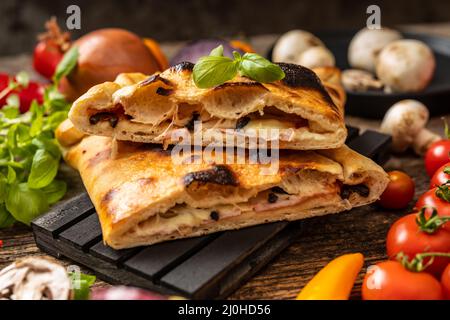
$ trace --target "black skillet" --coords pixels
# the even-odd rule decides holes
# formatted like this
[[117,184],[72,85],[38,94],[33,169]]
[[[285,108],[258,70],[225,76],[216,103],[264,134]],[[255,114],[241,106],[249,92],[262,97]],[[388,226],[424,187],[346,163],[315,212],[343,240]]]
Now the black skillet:
[[[359,92],[347,91],[346,114],[369,118],[381,119],[392,104],[403,99],[416,99],[428,106],[431,114],[435,116],[450,113],[450,40],[446,38],[421,34],[404,32],[404,38],[415,39],[425,42],[434,51],[436,59],[436,70],[432,81],[426,89],[417,93],[385,93],[382,91],[373,91]],[[336,59],[336,64],[341,70],[348,69],[347,52],[349,44],[356,31],[337,31],[335,32],[319,32],[315,33],[333,53]],[[267,54],[268,58],[271,58],[272,52],[272,47]]]

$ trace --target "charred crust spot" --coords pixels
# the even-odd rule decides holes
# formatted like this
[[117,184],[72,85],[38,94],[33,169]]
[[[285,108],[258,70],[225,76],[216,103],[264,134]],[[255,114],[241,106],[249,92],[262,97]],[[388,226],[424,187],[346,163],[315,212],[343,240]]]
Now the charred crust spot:
[[268,202],[271,203],[276,203],[278,199],[278,197],[275,193],[271,192],[268,195]]
[[369,188],[365,185],[363,184],[360,184],[356,185],[344,185],[342,186],[340,195],[342,199],[349,199],[351,193],[356,193],[362,197],[366,197],[365,198],[369,196],[370,192]]
[[216,211],[212,211],[210,214],[210,218],[215,221],[218,221],[220,217],[218,212]]
[[285,190],[280,187],[276,186],[278,187],[275,187],[271,188],[271,191],[275,193],[284,194],[288,194]]
[[139,87],[143,87],[148,85],[156,81],[159,77],[159,75],[152,75],[150,76],[146,79],[139,83]]
[[160,81],[169,86],[173,85],[172,84],[170,81],[162,77],[159,74],[155,74],[148,77],[148,78],[139,83],[139,87],[143,87],[151,84],[157,81]]
[[280,81],[289,87],[294,88],[308,88],[319,91],[325,100],[334,108],[336,108],[331,98],[318,77],[313,71],[305,67],[299,65],[287,63],[277,63],[284,72],[286,76]]
[[193,63],[186,61],[182,62],[181,62],[171,67],[171,70],[176,72],[189,71],[193,71],[194,65]]
[[250,117],[246,116],[245,117],[239,118],[237,121],[235,129],[238,130],[244,128],[250,121],[251,120]]
[[163,96],[168,96],[172,94],[174,90],[161,87],[158,87],[156,91],[156,94]]
[[192,132],[194,130],[194,126],[195,122],[196,121],[200,118],[200,114],[196,111],[194,111],[191,118],[187,124],[185,126],[188,130]]
[[188,173],[183,179],[185,186],[188,186],[195,181],[202,183],[211,183],[215,184],[224,185],[238,186],[239,184],[233,173],[227,166],[223,165],[217,165],[210,169],[206,170]]
[[237,87],[258,88],[268,91],[268,89],[264,87],[261,83],[257,82],[227,82],[213,88],[215,89],[212,90],[222,90],[228,88]]
[[101,112],[90,116],[89,121],[90,124],[92,125],[96,125],[98,122],[103,121],[108,121],[111,127],[114,128],[116,127],[119,120],[118,115],[112,112]]

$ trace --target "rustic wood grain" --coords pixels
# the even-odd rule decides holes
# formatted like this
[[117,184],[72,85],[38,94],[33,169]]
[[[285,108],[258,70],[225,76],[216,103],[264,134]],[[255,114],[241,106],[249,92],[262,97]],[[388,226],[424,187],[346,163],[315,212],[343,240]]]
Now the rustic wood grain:
[[[365,268],[370,265],[386,258],[385,249],[385,236],[390,225],[399,217],[409,211],[385,211],[372,204],[357,213],[345,213],[305,220],[304,230],[295,242],[245,284],[231,295],[231,299],[293,299],[300,289],[328,262],[335,257],[345,253],[354,252],[362,252],[365,256]],[[3,246],[0,250],[0,269],[19,258],[32,255],[39,256],[45,255],[35,245],[31,229],[23,225],[18,225],[11,228],[0,230],[0,238],[3,242]],[[416,198],[425,191],[429,183],[423,167],[423,162],[421,158],[410,154],[399,157],[395,156],[385,165],[386,170],[398,169],[404,171],[414,178],[416,185]],[[13,73],[23,69],[30,69],[29,56],[20,56],[0,59],[0,71],[5,71]],[[78,193],[81,187],[79,178],[76,172],[63,165],[61,175],[69,184],[69,195]],[[346,123],[365,129],[369,128],[376,129],[380,126],[377,120],[368,120],[352,117],[346,117]],[[256,50],[262,52],[271,44],[276,36],[257,36],[252,43]],[[428,128],[436,132],[442,133],[442,121],[436,118],[430,121]],[[361,272],[352,293],[352,299],[360,299],[360,286],[364,272]],[[179,43],[164,45],[163,49],[170,55],[181,45]],[[99,287],[109,285],[104,282],[98,280],[94,286]],[[73,263],[63,258],[61,262],[66,266]],[[450,35],[450,29],[446,25],[446,29],[441,32]],[[88,269],[82,268],[83,272],[89,273]],[[425,27],[418,31],[425,31]]]

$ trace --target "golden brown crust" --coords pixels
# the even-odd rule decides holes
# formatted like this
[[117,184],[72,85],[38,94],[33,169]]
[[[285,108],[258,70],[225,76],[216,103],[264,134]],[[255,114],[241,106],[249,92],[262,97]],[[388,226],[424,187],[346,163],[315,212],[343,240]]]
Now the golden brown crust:
[[[118,142],[116,158],[110,157],[114,142],[109,137],[91,136],[83,139],[80,144],[72,148],[64,156],[68,163],[79,170],[85,186],[95,206],[101,222],[104,240],[114,248],[121,248],[192,236],[279,220],[294,220],[317,215],[338,212],[375,201],[384,189],[388,180],[385,172],[377,165],[370,160],[345,147],[320,152],[308,151],[281,150],[279,168],[275,174],[261,175],[261,169],[268,166],[253,164],[219,164],[220,159],[211,154],[202,154],[202,161],[197,164],[189,164],[185,160],[196,158],[197,153],[185,156],[179,164],[172,161],[171,150],[163,150],[157,145]],[[144,235],[131,231],[145,221],[181,203],[186,203],[194,207],[209,208],[226,202],[227,195],[237,190],[239,200],[232,199],[230,204],[245,202],[250,198],[255,196],[261,191],[269,189],[300,173],[304,174],[305,187],[314,186],[314,190],[323,189],[323,193],[299,205],[286,209],[278,209],[251,215],[242,215],[221,220],[220,223],[211,223],[192,227],[169,234],[150,233]],[[365,197],[353,194],[347,199],[343,199],[330,181],[337,181],[341,184],[352,185],[365,184],[371,192]]]
[[[279,148],[308,150],[340,147],[345,142],[346,132],[343,118],[344,112],[345,93],[336,79],[340,78],[339,70],[335,68],[328,69],[326,74],[318,74],[329,81],[322,83],[313,71],[297,65],[280,64],[286,73],[285,79],[272,83],[259,83],[244,77],[238,76],[222,85],[211,89],[198,89],[192,79],[192,65],[182,64],[148,77],[140,74],[122,74],[113,82],[107,82],[93,87],[73,104],[69,117],[77,128],[86,133],[114,137],[120,140],[165,144],[177,142],[168,133],[172,130],[185,128],[186,122],[175,123],[174,119],[184,112],[191,116],[188,112],[196,108],[205,114],[208,119],[234,121],[248,115],[263,112],[265,107],[274,107],[286,113],[287,120],[292,116],[307,120],[309,126],[291,129],[296,133],[286,140],[281,139]],[[112,125],[106,121],[90,123],[90,117],[94,114],[113,110],[125,113]],[[206,138],[202,141],[205,146],[212,142]],[[211,129],[216,133],[221,130],[215,128]]]

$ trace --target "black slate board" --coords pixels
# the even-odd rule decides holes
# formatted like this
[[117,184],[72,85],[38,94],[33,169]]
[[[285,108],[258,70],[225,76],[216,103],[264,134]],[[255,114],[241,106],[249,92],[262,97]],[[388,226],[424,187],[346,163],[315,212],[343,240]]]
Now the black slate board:
[[[301,235],[302,221],[290,222],[279,222],[252,227],[234,231],[227,231],[196,238],[184,239],[131,249],[115,250],[104,245],[101,239],[101,230],[96,213],[87,194],[82,194],[59,204],[32,222],[32,226],[37,246],[42,250],[56,257],[66,257],[93,270],[98,277],[114,284],[132,285],[171,295],[179,295],[193,299],[202,299],[225,298],[291,243],[292,239]],[[360,135],[358,129],[349,126],[347,144],[357,151],[381,163],[386,160],[391,137],[369,130]]]

